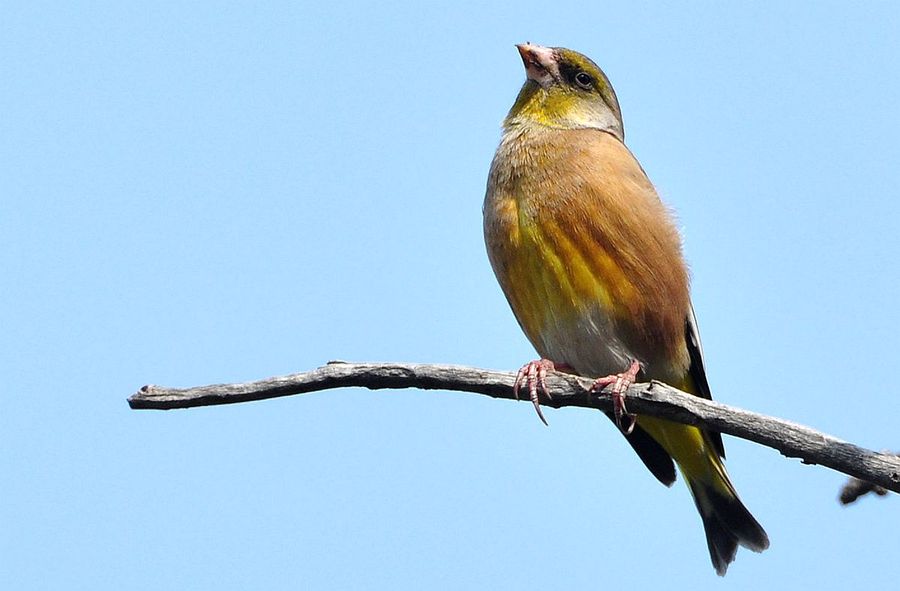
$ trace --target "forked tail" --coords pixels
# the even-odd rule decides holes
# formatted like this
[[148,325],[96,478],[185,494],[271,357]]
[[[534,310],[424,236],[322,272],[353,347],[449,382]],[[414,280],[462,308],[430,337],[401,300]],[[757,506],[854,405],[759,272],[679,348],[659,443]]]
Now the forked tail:
[[729,564],[734,560],[739,544],[755,552],[760,552],[768,548],[769,542],[766,532],[746,508],[736,494],[732,485],[727,479],[718,486],[693,479],[684,473],[704,526],[711,559],[717,574],[721,576],[725,575]]

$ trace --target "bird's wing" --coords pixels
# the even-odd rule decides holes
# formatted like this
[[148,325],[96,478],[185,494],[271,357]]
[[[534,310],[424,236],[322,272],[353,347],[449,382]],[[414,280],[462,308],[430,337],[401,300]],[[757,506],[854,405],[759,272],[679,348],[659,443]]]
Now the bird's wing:
[[[673,459],[665,449],[639,425],[635,425],[631,433],[626,435],[625,438],[651,473],[664,485],[670,486],[676,481],[676,474]],[[618,424],[615,417],[612,413],[606,413],[613,423]]]
[[[702,348],[695,312],[691,303],[685,327],[685,340],[690,359],[689,374],[694,386],[693,394],[712,401],[712,397],[705,371]],[[717,452],[721,458],[725,459],[725,452],[721,434],[715,431],[706,431]]]

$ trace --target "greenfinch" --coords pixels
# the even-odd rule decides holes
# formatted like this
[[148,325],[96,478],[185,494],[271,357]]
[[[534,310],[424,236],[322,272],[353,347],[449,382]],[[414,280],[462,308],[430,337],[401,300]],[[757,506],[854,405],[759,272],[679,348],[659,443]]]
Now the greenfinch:
[[724,575],[740,545],[760,553],[769,546],[767,534],[741,502],[723,464],[724,448],[720,433],[646,416],[631,417],[625,410],[622,393],[638,378],[659,380],[698,396],[711,399],[679,234],[671,216],[638,161],[624,144],[624,130],[618,99],[604,72],[592,61],[576,51],[526,44],[517,46],[528,76],[503,124],[502,138],[490,168],[483,211],[485,240],[491,265],[515,316],[542,359],[524,365],[516,380],[516,391],[525,384],[543,421],[538,401],[547,371],[557,369],[596,379],[595,390],[611,386],[615,412],[611,415],[652,475],[669,487],[676,477],[673,459],[684,477],[704,525],[709,552],[717,574]]

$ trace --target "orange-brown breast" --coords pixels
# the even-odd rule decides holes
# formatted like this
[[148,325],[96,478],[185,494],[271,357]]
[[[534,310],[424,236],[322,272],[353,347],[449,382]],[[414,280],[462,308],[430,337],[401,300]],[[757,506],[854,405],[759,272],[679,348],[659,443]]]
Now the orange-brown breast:
[[623,371],[631,357],[641,361],[649,378],[670,379],[683,377],[688,363],[684,332],[690,304],[687,271],[681,254],[680,237],[669,214],[635,158],[619,139],[595,129],[554,129],[537,125],[512,127],[506,131],[492,163],[484,209],[485,237],[491,263],[518,321],[540,354],[554,361],[568,363],[580,373],[597,376]]

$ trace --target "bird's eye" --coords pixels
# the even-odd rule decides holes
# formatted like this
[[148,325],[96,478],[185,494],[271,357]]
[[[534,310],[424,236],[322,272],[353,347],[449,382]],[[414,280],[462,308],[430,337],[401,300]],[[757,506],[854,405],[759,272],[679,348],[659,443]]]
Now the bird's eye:
[[575,77],[575,81],[582,89],[589,90],[593,87],[593,81],[592,77],[588,74],[584,72],[578,72]]

